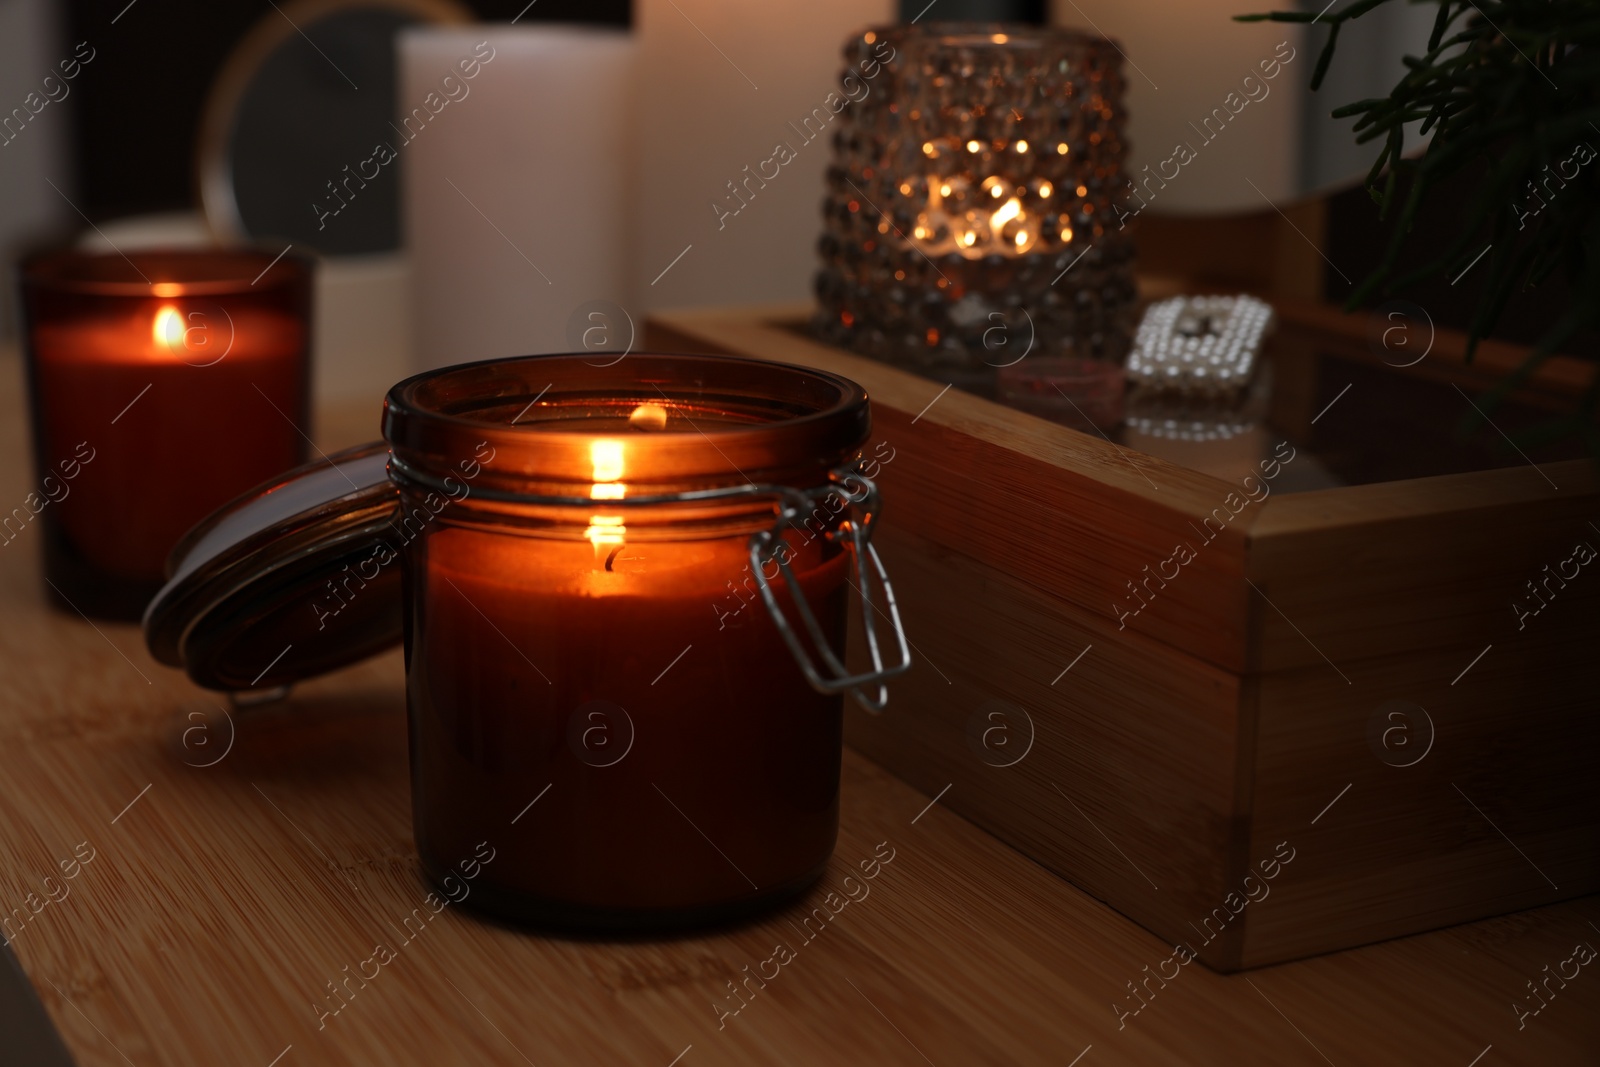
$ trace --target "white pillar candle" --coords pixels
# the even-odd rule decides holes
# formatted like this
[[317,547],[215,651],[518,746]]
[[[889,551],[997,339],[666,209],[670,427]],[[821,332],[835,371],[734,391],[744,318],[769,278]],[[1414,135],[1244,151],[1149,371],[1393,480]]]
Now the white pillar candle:
[[411,260],[417,367],[424,369],[460,362],[571,349],[568,324],[591,301],[631,304],[628,264],[629,152],[634,47],[629,34],[615,30],[484,24],[407,29],[400,38],[394,151],[403,170],[405,234]]

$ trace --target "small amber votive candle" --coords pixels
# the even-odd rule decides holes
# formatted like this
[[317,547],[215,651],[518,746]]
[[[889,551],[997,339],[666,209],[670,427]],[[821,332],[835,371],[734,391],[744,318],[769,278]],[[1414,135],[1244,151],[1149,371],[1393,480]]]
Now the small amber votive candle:
[[0,516],[0,544],[10,544],[37,524],[43,547],[45,579],[53,599],[92,616],[135,619],[163,581],[167,553],[193,524],[223,503],[305,459],[309,398],[309,328],[311,263],[302,257],[250,250],[189,250],[101,254],[76,251],[47,253],[23,264],[22,287],[36,485],[21,506]]

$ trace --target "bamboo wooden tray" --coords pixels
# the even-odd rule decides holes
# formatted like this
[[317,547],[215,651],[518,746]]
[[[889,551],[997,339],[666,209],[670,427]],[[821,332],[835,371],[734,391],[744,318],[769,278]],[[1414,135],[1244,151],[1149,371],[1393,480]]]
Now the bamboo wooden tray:
[[[872,397],[885,504],[878,533],[918,658],[883,717],[851,719],[846,738],[860,751],[1175,944],[1222,970],[1259,966],[1568,898],[1600,889],[1600,715],[1600,567],[1573,580],[1522,630],[1510,605],[1583,542],[1600,547],[1600,483],[1589,459],[1513,466],[1248,499],[1237,469],[1220,478],[1036,418],[808,338],[806,307],[656,315],[646,335],[651,349],[729,352],[821,367],[861,381]],[[1471,392],[1519,358],[1512,348],[1491,345],[1477,368],[1461,366],[1461,338],[1441,332],[1428,359],[1405,373],[1388,368],[1367,343],[1367,322],[1312,305],[1281,303],[1271,443],[1331,431],[1335,452],[1360,445],[1359,423],[1395,397],[1465,383],[1448,418],[1467,413]],[[1519,399],[1537,407],[1587,379],[1571,362],[1554,360]],[[1461,466],[1442,425],[1423,461]],[[1302,456],[1282,467],[1303,472],[1318,459]]]

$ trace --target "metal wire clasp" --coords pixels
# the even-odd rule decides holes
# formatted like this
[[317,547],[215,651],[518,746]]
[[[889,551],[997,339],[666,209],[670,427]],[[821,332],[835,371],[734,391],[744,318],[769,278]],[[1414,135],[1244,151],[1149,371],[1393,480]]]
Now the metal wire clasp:
[[[872,527],[880,508],[879,492],[874,483],[853,466],[832,470],[829,484],[806,492],[786,487],[780,491],[778,512],[772,528],[751,535],[749,546],[751,569],[763,602],[811,687],[828,694],[849,691],[863,707],[874,714],[883,711],[889,697],[885,681],[910,669],[912,659],[889,578],[871,539]],[[863,627],[872,666],[870,671],[852,676],[830,646],[783,551],[783,533],[795,520],[812,514],[836,495],[848,512],[843,522],[824,536],[842,545],[852,554],[863,612]],[[764,568],[770,563],[775,564],[792,597],[794,607],[826,670],[820,670],[780,607]],[[875,615],[885,614],[893,628],[899,661],[886,667]],[[873,696],[863,690],[868,687],[876,687]],[[877,606],[880,592],[883,607]]]

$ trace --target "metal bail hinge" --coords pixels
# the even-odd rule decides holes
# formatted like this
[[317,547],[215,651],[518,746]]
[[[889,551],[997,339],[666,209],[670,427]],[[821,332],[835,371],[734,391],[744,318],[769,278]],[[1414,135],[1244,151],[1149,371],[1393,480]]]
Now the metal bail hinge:
[[[749,546],[751,569],[766,608],[812,688],[827,694],[849,691],[864,708],[875,713],[882,711],[888,700],[886,681],[907,671],[911,665],[910,649],[901,623],[892,585],[871,538],[871,528],[879,512],[880,502],[877,486],[854,467],[834,469],[828,485],[804,492],[787,488],[779,490],[778,514],[772,528],[751,535]],[[784,530],[796,519],[811,514],[831,496],[840,496],[848,513],[839,527],[825,536],[845,546],[852,555],[863,615],[863,629],[873,669],[852,676],[829,644],[784,553],[779,552]],[[800,620],[824,666],[821,671],[785,616],[763,569],[767,564],[775,564],[790,593]],[[892,626],[898,654],[894,665],[885,665],[876,615],[883,614]],[[863,690],[875,686],[875,695]]]

